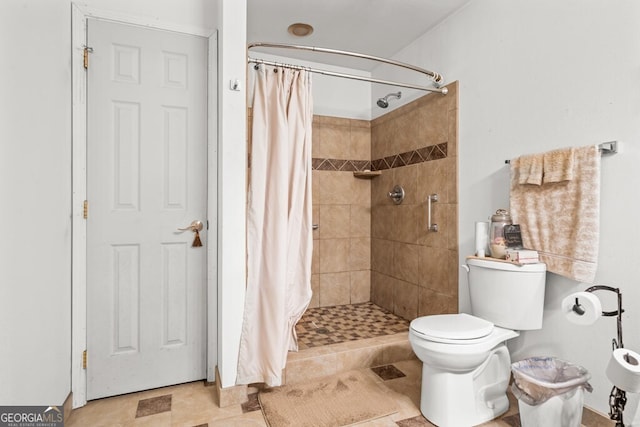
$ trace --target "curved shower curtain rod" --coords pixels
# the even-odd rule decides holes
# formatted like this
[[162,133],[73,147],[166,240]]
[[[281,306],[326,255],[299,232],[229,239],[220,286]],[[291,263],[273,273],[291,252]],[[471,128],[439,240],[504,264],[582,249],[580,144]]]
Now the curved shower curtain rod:
[[279,63],[278,62],[248,57],[248,63],[262,64],[300,69],[304,69],[311,72],[325,75],[345,78],[407,88],[447,94],[448,90],[446,87],[440,87],[443,81],[443,76],[438,73],[412,65],[389,59],[360,53],[319,47],[276,43],[254,42],[248,44],[248,50],[258,47],[274,48],[293,49],[340,55],[370,60],[384,63],[403,68],[409,69],[425,75],[435,84],[435,88],[385,80],[350,74],[341,73],[301,66]]

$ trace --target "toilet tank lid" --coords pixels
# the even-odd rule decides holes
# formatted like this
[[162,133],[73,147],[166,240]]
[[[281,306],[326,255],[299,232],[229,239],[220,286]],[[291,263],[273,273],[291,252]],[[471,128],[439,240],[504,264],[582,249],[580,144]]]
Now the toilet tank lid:
[[410,326],[412,330],[424,336],[445,339],[455,339],[460,340],[481,338],[488,335],[493,331],[494,327],[493,323],[483,319],[464,313],[456,314],[433,315],[421,317],[413,320]]
[[520,272],[546,272],[546,264],[541,262],[529,264],[516,264],[506,261],[488,257],[482,258],[470,257],[466,259],[467,265],[498,270]]

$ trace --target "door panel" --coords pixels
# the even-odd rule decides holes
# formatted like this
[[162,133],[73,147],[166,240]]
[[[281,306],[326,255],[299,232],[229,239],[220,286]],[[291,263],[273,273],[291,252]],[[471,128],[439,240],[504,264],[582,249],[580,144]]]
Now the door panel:
[[87,195],[89,206],[87,225],[87,341],[88,345],[87,398],[92,399],[201,379],[206,377],[206,230],[200,232],[202,247],[192,247],[195,234],[191,230],[177,231],[195,220],[206,222],[207,190],[207,40],[200,37],[98,20],[88,19],[88,45],[93,48],[88,71]]

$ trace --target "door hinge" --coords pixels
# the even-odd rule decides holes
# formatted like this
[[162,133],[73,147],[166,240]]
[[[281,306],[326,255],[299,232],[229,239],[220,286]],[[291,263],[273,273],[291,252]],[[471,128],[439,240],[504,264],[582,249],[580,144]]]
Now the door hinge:
[[89,61],[89,54],[93,52],[93,48],[86,46],[85,45],[83,52],[83,65],[85,69],[88,69]]
[[83,218],[86,219],[88,218],[88,201],[86,200],[84,200],[83,205]]
[[84,350],[82,356],[82,367],[83,369],[87,369],[87,350]]

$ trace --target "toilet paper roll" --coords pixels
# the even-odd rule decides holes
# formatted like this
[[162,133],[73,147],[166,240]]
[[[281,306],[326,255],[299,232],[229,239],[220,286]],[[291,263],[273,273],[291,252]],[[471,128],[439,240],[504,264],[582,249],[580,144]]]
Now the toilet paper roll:
[[[586,292],[577,292],[570,295],[563,299],[562,304],[562,310],[566,318],[573,323],[580,325],[590,325],[596,322],[602,314],[602,310],[601,303],[598,297],[592,293]],[[585,312],[581,315],[572,309],[576,303],[576,298],[577,298],[579,306]]]
[[488,253],[489,222],[475,222],[475,251],[476,255],[484,257],[485,253]]
[[606,374],[610,381],[618,388],[627,392],[631,392],[635,393],[640,392],[640,354],[624,348],[617,348],[612,354],[606,370]]

